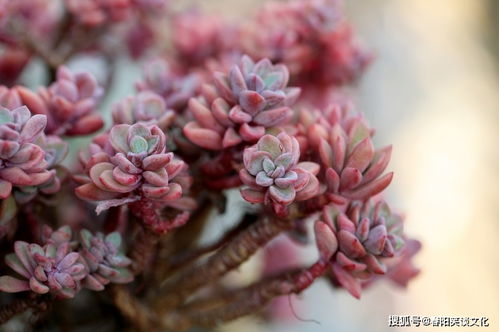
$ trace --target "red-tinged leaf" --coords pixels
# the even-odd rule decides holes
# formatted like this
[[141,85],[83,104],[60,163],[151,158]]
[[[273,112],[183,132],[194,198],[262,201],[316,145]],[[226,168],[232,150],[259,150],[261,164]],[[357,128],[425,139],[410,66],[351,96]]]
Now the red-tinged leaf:
[[316,175],[319,173],[320,169],[320,165],[314,162],[304,161],[305,162],[301,162],[296,165],[297,167],[305,170],[314,175]]
[[229,113],[229,119],[234,123],[241,124],[250,122],[252,120],[252,116],[244,111],[243,110],[239,105],[235,105],[237,106],[232,107]]
[[391,158],[392,147],[391,145],[381,149],[375,153],[372,161],[370,166],[364,173],[363,177],[362,184],[367,183],[375,179],[384,172]]
[[26,291],[30,290],[30,286],[28,282],[26,281],[17,279],[10,276],[1,276],[0,279],[0,291],[8,293],[14,293],[19,292]]
[[232,121],[229,118],[229,112],[231,108],[229,104],[223,99],[222,98],[218,98],[213,101],[213,102],[211,106],[212,113],[216,120],[221,124],[226,127],[229,127],[233,125]]
[[344,213],[339,213],[336,219],[337,221],[338,230],[344,230],[349,232],[350,233],[354,234],[356,230],[356,226],[353,221],[348,218]]
[[229,102],[234,103],[235,103],[234,96],[230,86],[227,78],[224,73],[219,72],[215,72],[214,74],[213,72],[214,79],[214,83],[221,97]]
[[179,184],[175,183],[171,183],[169,186],[170,189],[167,194],[161,197],[161,201],[167,201],[165,202],[177,200],[182,196],[182,188]]
[[364,243],[365,248],[371,253],[375,255],[381,254],[385,246],[387,238],[387,231],[385,225],[378,225],[371,229],[369,233],[368,238]]
[[96,291],[101,291],[105,288],[103,284],[102,284],[93,276],[89,274],[85,279],[83,283],[84,287],[91,290]]
[[340,185],[339,189],[342,193],[344,190],[348,190],[354,188],[359,185],[362,179],[362,173],[357,169],[348,167],[343,170],[341,174]]
[[362,260],[364,264],[366,264],[368,270],[374,273],[379,274],[385,274],[387,270],[386,266],[381,262],[374,256],[371,254],[367,254]]
[[341,250],[348,256],[355,258],[363,257],[366,253],[365,249],[358,239],[355,235],[349,232],[341,229],[338,233],[339,246]]
[[336,256],[336,262],[344,269],[348,271],[356,272],[363,271],[366,269],[366,265],[353,260],[344,255],[342,252],[338,252]]
[[223,131],[223,128],[217,121],[214,117],[210,109],[209,109],[202,103],[198,99],[192,98],[189,101],[189,109],[194,116],[197,122],[201,127],[213,130],[219,133]]
[[243,75],[240,70],[238,66],[233,66],[230,71],[229,74],[228,80],[231,90],[234,95],[239,95],[242,91],[247,90],[247,86]]
[[267,103],[264,97],[255,91],[246,90],[239,93],[239,102],[241,106],[245,111],[249,113],[250,117],[255,115],[262,110],[263,110]]
[[39,294],[45,294],[49,292],[49,287],[43,284],[36,279],[37,278],[32,277],[29,281],[29,286],[32,291]]
[[145,171],[142,175],[146,182],[146,183],[151,184],[155,186],[167,186],[169,182],[169,179],[168,174],[164,168],[154,172],[152,171]]
[[91,114],[81,118],[72,126],[70,130],[67,131],[66,135],[85,135],[93,133],[99,130],[104,126],[104,122],[102,118],[99,114]]
[[320,188],[320,184],[317,178],[313,175],[309,173],[309,180],[304,188],[297,192],[296,199],[298,201],[308,200],[309,199],[316,196],[319,192]]
[[211,150],[220,150],[223,148],[222,139],[221,135],[215,131],[210,129],[201,128],[196,122],[190,122],[184,127],[183,131],[186,137],[193,143],[203,148]]
[[11,254],[7,254],[5,257],[5,261],[7,265],[22,276],[26,278],[30,278],[31,274],[26,268],[16,254],[12,253]]
[[155,171],[165,167],[172,159],[173,157],[173,153],[167,153],[163,154],[157,154],[146,157],[142,162],[142,166],[144,170],[151,171]]
[[253,120],[256,124],[261,125],[265,127],[271,127],[283,124],[287,122],[292,116],[292,110],[287,107],[275,108],[277,109],[266,110],[262,111],[255,116]]
[[23,104],[25,104],[33,114],[41,114],[46,115],[49,113],[46,105],[44,101],[40,97],[40,96],[25,87],[20,86],[16,86],[15,89],[19,94],[22,100]]
[[255,177],[250,174],[246,169],[241,169],[239,172],[239,176],[240,178],[243,183],[244,184],[251,187],[251,188],[258,189],[259,187],[256,183]]
[[93,201],[97,201],[115,199],[120,194],[113,192],[105,191],[101,189],[92,183],[88,183],[75,188],[75,192],[78,197],[84,200]]
[[374,147],[370,138],[371,137],[367,137],[356,145],[349,156],[346,162],[346,168],[350,168],[349,167],[357,169],[362,173],[368,167],[371,162],[374,155]]
[[242,124],[239,130],[239,134],[244,141],[249,142],[255,142],[265,134],[265,128],[262,126],[251,126],[247,124],[249,123],[245,123],[243,124]]
[[319,155],[324,166],[328,167],[332,167],[333,165],[333,151],[331,147],[327,141],[321,137],[319,145]]
[[235,146],[242,142],[242,139],[236,131],[231,127],[230,127],[225,131],[222,143],[224,149],[230,147]]
[[328,191],[332,193],[337,193],[339,190],[340,182],[340,178],[339,176],[333,168],[330,168],[326,169],[326,182],[328,187]]
[[345,270],[338,264],[333,264],[332,268],[334,275],[341,286],[347,290],[351,295],[360,300],[361,292],[361,285],[360,281]]
[[11,182],[13,185],[22,186],[29,186],[33,185],[32,177],[22,170],[21,168],[17,167],[9,167],[0,170],[0,176],[3,180]]
[[100,174],[99,179],[103,186],[103,188],[101,189],[122,193],[127,193],[132,191],[136,189],[136,187],[140,184],[137,182],[136,184],[132,185],[123,185],[121,184],[114,178],[112,170],[105,170]]
[[245,188],[240,190],[242,197],[247,201],[251,203],[261,203],[264,201],[265,195],[263,192],[247,188]]
[[320,254],[321,259],[328,261],[337,250],[338,248],[338,243],[335,235],[331,228],[325,223],[321,221],[317,221],[314,226],[314,229],[317,246]]
[[352,191],[348,191],[342,192],[342,195],[350,199],[362,200],[373,196],[381,192],[391,183],[393,176],[393,172],[390,172],[378,179],[364,185],[359,188]]

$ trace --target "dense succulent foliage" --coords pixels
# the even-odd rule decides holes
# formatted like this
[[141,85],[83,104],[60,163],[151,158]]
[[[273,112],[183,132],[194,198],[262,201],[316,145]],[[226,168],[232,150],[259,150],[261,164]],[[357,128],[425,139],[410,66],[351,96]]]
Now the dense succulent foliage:
[[[276,297],[301,292],[320,277],[360,298],[362,289],[383,276],[403,286],[419,272],[411,261],[421,244],[404,234],[403,221],[380,197],[394,175],[387,172],[392,146],[376,149],[373,142],[374,130],[342,89],[357,79],[371,58],[357,42],[336,0],[296,0],[268,3],[256,15],[234,23],[195,10],[177,11],[164,0],[116,0],[0,1],[0,42],[5,50],[0,57],[0,251],[6,264],[0,263],[0,301],[8,304],[0,309],[0,324],[29,308],[34,319],[19,314],[18,324],[27,330],[30,323],[53,327],[65,316],[63,329],[109,326],[117,330],[131,322],[133,331],[182,330],[195,326],[209,327],[256,312]],[[252,257],[260,248],[265,251],[264,270],[255,283],[243,288],[228,284],[224,276]],[[231,215],[235,228],[205,247],[199,237],[210,229],[230,204],[235,204],[241,215]],[[134,83],[124,77],[123,50],[130,54],[126,61],[144,59],[142,78]],[[320,254],[312,266],[300,266],[298,251],[310,242]],[[46,82],[34,91],[29,69],[45,65]],[[279,262],[268,258],[269,242],[280,236],[293,245],[279,245]],[[116,80],[137,92],[120,100],[112,100]],[[75,70],[82,58],[95,65],[94,73]],[[60,306],[59,299],[79,297]],[[314,235],[309,232],[308,223],[313,222]]]

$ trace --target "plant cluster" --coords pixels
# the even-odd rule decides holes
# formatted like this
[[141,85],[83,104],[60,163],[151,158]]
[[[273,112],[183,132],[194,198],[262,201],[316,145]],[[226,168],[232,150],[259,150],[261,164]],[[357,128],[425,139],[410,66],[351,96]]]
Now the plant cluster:
[[[420,271],[411,262],[421,243],[405,235],[402,216],[392,212],[381,193],[391,184],[393,173],[387,171],[392,147],[375,147],[374,131],[362,113],[356,110],[345,88],[354,84],[373,57],[361,47],[336,0],[297,0],[269,2],[252,17],[235,24],[196,10],[178,11],[165,0],[0,0],[0,137],[0,303],[0,324],[16,316],[22,326],[49,327],[55,324],[84,328],[99,324],[112,331],[132,326],[132,330],[183,330],[196,326],[210,327],[250,314],[258,314],[274,298],[302,292],[320,277],[360,299],[362,290],[384,276],[403,286]],[[115,82],[116,71],[127,70],[114,64],[123,56],[144,65],[142,78],[135,83],[136,94],[114,102],[108,111],[102,106]],[[278,251],[273,259],[265,259],[264,269],[252,284],[237,288],[223,278],[261,251],[268,256],[271,247]],[[229,204],[237,204],[242,213],[234,216],[234,226],[209,245],[199,245],[202,233],[216,227],[218,216],[230,208]],[[84,56],[107,64],[97,79],[91,72],[71,70],[71,60]],[[46,67],[46,84],[33,90],[26,74],[35,58]],[[312,264],[302,266],[295,247],[274,242],[285,237],[298,247],[316,246],[318,254]],[[88,144],[79,147],[73,137],[87,137]],[[110,114],[112,123],[105,124],[106,113]]]

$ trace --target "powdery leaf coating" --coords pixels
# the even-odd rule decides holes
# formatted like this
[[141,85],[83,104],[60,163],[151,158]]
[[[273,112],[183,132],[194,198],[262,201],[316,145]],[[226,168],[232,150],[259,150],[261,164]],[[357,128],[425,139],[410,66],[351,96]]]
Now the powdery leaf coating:
[[[24,279],[19,279],[7,276],[0,277],[0,291],[9,292],[31,291],[40,294],[50,293],[60,298],[72,298],[80,290],[81,286],[80,281],[85,278],[87,273],[84,265],[79,262],[80,256],[77,252],[71,251],[70,243],[59,238],[57,241],[53,240],[48,241],[43,247],[37,244],[32,244],[22,241],[16,241],[14,245],[15,253],[10,254],[5,257],[6,264],[19,274]],[[67,234],[68,229],[61,229],[52,234]],[[58,235],[54,235],[54,238],[58,238]]]
[[106,284],[111,283],[127,283],[133,281],[133,275],[127,267],[131,264],[131,260],[122,253],[121,246],[121,235],[116,231],[105,236],[101,233],[93,234],[87,230],[82,230],[80,234],[82,247],[79,252],[86,267],[88,274],[82,282],[86,288],[96,291],[100,291],[104,289]]
[[184,129],[184,133],[193,143],[206,149],[219,150],[231,147],[243,142],[255,142],[266,133],[264,129],[284,124],[290,120],[292,113],[290,107],[299,96],[300,89],[287,87],[289,76],[287,68],[281,64],[273,65],[267,58],[255,63],[247,56],[243,56],[239,65],[234,65],[228,74],[214,72],[214,80],[217,94],[213,95],[214,90],[208,87],[204,89],[203,97],[189,100],[189,108],[196,121],[189,122]]
[[[317,244],[322,254],[327,246],[336,247],[337,251],[330,257],[334,279],[355,297],[360,298],[360,287],[363,281],[371,279],[374,274],[387,274],[387,265],[383,262],[390,258],[400,255],[404,246],[403,221],[401,217],[391,213],[386,203],[381,201],[373,205],[367,203],[363,205],[355,203],[351,204],[346,213],[341,212],[331,205],[324,207],[322,215],[321,229],[316,228],[316,234]],[[331,238],[330,230],[335,235]],[[328,227],[327,232],[324,226]]]
[[96,142],[89,147],[88,154],[82,153],[79,157],[83,167],[84,174],[74,177],[79,182],[83,184],[76,189],[77,196],[86,200],[99,202],[98,212],[110,207],[129,203],[142,197],[160,202],[171,204],[180,199],[185,188],[191,182],[187,181],[177,182],[183,177],[179,174],[187,169],[186,164],[171,153],[166,151],[166,136],[158,126],[139,123],[133,125],[123,124],[113,126],[109,134],[101,136]]
[[251,203],[263,203],[272,205],[277,214],[284,213],[282,208],[296,201],[306,200],[318,194],[319,188],[319,182],[313,173],[302,167],[298,163],[300,155],[298,142],[295,138],[290,136],[283,132],[276,136],[270,135],[263,135],[256,145],[245,149],[243,156],[244,168],[239,172],[242,182],[249,187],[241,190],[241,193],[244,199]]

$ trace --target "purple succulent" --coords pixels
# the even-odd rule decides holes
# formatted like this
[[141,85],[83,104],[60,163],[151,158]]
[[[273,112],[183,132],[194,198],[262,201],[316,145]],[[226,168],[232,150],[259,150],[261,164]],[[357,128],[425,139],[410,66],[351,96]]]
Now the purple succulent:
[[127,267],[131,264],[131,260],[122,253],[121,248],[122,238],[118,232],[111,233],[105,236],[101,233],[93,234],[85,229],[80,232],[82,246],[80,254],[87,268],[88,274],[83,281],[83,285],[87,288],[92,290],[99,291],[103,290],[105,285],[109,283],[127,283],[133,281],[133,275]]
[[33,117],[27,107],[23,106],[15,109],[11,111],[4,108],[0,110],[0,198],[4,199],[10,195],[13,186],[22,187],[36,186],[47,182],[55,175],[47,170],[48,164],[45,159],[46,153],[40,146],[35,143],[41,136],[46,125],[46,117],[43,115],[34,115]]
[[158,58],[147,63],[144,69],[144,79],[136,84],[136,88],[140,91],[151,91],[159,95],[164,99],[167,108],[172,109],[179,113],[183,111],[187,105],[188,100],[196,94],[199,88],[200,82],[199,76],[195,74],[183,75],[164,59]]
[[240,65],[234,65],[228,76],[218,72],[214,74],[215,79],[216,91],[211,87],[206,87],[204,97],[190,100],[189,107],[196,120],[187,124],[184,129],[184,134],[194,143],[206,149],[219,150],[237,145],[243,141],[248,142],[254,142],[264,135],[267,128],[284,124],[291,118],[293,113],[290,107],[295,101],[299,95],[300,89],[287,87],[289,76],[287,68],[283,64],[274,65],[267,59],[262,60],[255,64],[249,57],[243,56]]
[[155,124],[163,130],[167,129],[171,125],[175,118],[175,113],[171,110],[167,110],[164,100],[160,96],[153,92],[149,91],[142,91],[135,96],[127,98],[115,105],[112,112],[112,116],[114,124],[132,124],[140,122],[151,125]]
[[107,139],[111,147],[107,146],[103,148],[98,145],[91,145],[90,150],[98,152],[93,155],[83,157],[85,175],[75,178],[84,184],[76,189],[76,194],[83,199],[93,201],[101,201],[102,205],[98,206],[98,211],[109,207],[131,202],[137,200],[141,197],[162,202],[172,202],[182,197],[182,187],[179,183],[174,182],[177,175],[186,169],[186,164],[174,156],[172,152],[167,152],[165,147],[166,137],[162,130],[155,125],[149,126],[139,123],[132,125],[122,124],[113,126]]
[[266,135],[261,138],[256,145],[245,149],[243,157],[244,161],[244,167],[239,174],[243,183],[249,187],[241,190],[242,197],[250,203],[259,203],[272,204],[276,213],[281,214],[285,212],[285,207],[295,201],[306,200],[318,194],[319,190],[319,182],[315,176],[319,170],[319,165],[309,162],[298,163],[300,155],[298,141],[284,132],[276,136]]
[[92,134],[103,127],[103,121],[100,115],[95,113],[98,102],[102,94],[102,89],[98,84],[95,78],[90,74],[85,72],[73,74],[67,67],[59,66],[57,73],[57,80],[47,88],[40,88],[38,95],[23,87],[16,87],[23,101],[35,113],[47,115],[47,126],[46,133],[50,134],[70,136]]
[[57,244],[53,241],[50,241],[42,247],[37,244],[32,244],[22,241],[16,241],[14,245],[15,252],[6,256],[5,260],[7,265],[24,278],[20,279],[9,276],[4,276],[0,277],[0,291],[9,292],[11,293],[31,290],[36,293],[41,294],[50,293],[60,298],[72,298],[81,288],[80,281],[85,278],[86,274],[85,266],[78,262],[81,256],[76,252],[72,252],[70,248],[70,243],[65,241]]
[[322,164],[326,170],[325,177],[328,188],[327,192],[330,199],[337,204],[343,204],[351,200],[365,200],[383,191],[391,183],[393,172],[381,176],[389,162],[391,153],[391,145],[375,151],[372,142],[371,131],[361,118],[355,117],[346,125],[338,122],[334,124],[325,138],[318,138],[320,141],[318,150]]
[[[404,245],[402,217],[392,214],[386,202],[380,201],[373,206],[368,203],[364,204],[352,203],[345,213],[340,212],[332,205],[324,207],[322,215],[323,221],[322,225],[323,231],[317,236],[319,249],[326,247],[337,248],[330,260],[335,281],[345,288],[354,296],[360,298],[361,282],[368,279],[374,274],[385,274],[388,270],[383,261],[400,253]],[[328,240],[323,237],[332,231],[335,237],[328,236]],[[329,227],[327,231],[325,226]]]

